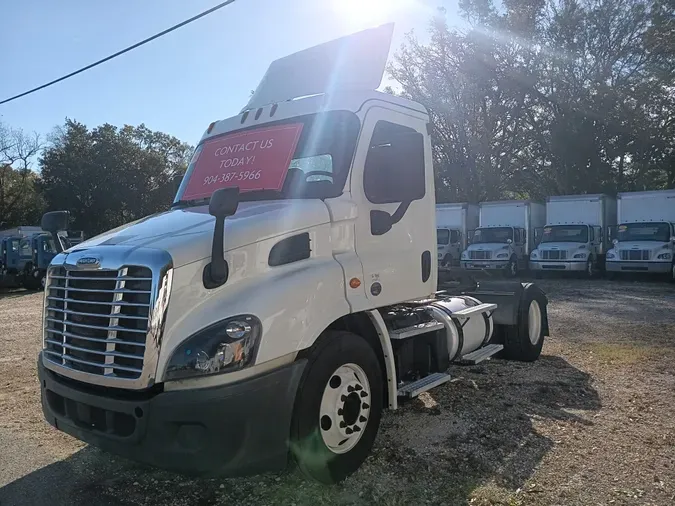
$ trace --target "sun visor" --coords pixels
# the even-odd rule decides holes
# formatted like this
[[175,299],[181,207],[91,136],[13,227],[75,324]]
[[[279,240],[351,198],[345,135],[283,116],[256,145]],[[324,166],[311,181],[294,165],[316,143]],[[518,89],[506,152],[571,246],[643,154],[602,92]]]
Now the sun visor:
[[336,90],[374,90],[378,88],[383,76],[393,33],[394,23],[390,23],[362,31],[312,47],[279,59],[272,62],[244,110],[256,108],[265,105],[304,96],[327,93]]

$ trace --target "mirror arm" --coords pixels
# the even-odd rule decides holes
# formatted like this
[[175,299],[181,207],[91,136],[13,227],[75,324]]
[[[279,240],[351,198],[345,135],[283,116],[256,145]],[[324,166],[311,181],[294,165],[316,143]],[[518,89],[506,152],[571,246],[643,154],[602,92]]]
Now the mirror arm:
[[391,216],[391,224],[393,225],[399,222],[403,217],[407,211],[412,201],[408,201],[406,202],[401,202],[396,210]]
[[219,285],[225,282],[228,276],[228,266],[224,259],[224,228],[225,216],[216,217],[213,240],[212,247],[212,258],[210,266],[210,276],[213,283]]

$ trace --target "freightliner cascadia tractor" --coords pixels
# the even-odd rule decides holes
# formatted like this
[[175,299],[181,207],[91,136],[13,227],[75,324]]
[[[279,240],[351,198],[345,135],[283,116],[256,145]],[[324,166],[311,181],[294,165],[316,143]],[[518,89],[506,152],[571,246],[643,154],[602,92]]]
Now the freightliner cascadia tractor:
[[[455,364],[475,363],[499,352],[504,358],[525,361],[538,359],[548,328],[546,295],[534,285],[511,282],[475,282],[453,292],[440,290],[437,281],[435,199],[429,116],[422,105],[378,91],[394,26],[386,25],[315,47],[273,62],[242,113],[210,124],[196,149],[171,209],[94,237],[57,254],[48,270],[45,291],[43,347],[38,364],[44,414],[50,425],[112,453],[188,474],[230,476],[282,469],[292,460],[309,478],[328,483],[339,481],[358,469],[371,450],[384,410],[448,381]],[[67,227],[67,211],[58,211],[43,216],[42,227],[54,233]]]

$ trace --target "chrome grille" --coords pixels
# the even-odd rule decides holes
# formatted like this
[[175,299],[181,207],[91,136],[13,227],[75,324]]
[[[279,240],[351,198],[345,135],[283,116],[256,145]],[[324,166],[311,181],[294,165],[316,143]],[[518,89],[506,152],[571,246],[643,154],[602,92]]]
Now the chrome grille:
[[139,378],[142,373],[150,311],[152,282],[152,272],[148,267],[126,266],[116,270],[73,270],[62,267],[52,269],[49,274],[46,292],[44,327],[44,350],[45,358],[63,367],[91,374],[130,379]]
[[542,250],[542,259],[547,260],[565,260],[567,257],[567,251],[563,250]]
[[620,260],[636,260],[638,261],[643,260],[649,260],[650,256],[650,250],[620,250]]
[[484,251],[471,250],[469,253],[470,259],[477,260],[487,260],[491,259],[491,252],[489,251]]

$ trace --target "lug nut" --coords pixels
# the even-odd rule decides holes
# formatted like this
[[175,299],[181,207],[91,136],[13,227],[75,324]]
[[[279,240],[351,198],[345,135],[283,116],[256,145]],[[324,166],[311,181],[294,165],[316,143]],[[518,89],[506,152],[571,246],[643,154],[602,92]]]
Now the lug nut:
[[365,409],[369,409],[370,406],[368,406],[370,405],[364,402],[362,405],[362,408]]
[[360,432],[361,430],[361,428],[357,426],[354,426],[354,432]]
[[368,395],[367,392],[363,391],[361,393],[360,391],[360,396],[363,398],[367,396]]
[[358,391],[362,390],[362,386],[360,384],[356,384],[354,388],[357,392]]
[[362,422],[362,423],[367,421],[367,418],[363,416],[360,416],[359,421]]
[[346,428],[345,431],[345,433],[349,435],[353,433],[353,430],[350,428]]
[[339,427],[341,428],[345,428],[347,425],[343,420],[341,423],[340,421]]

